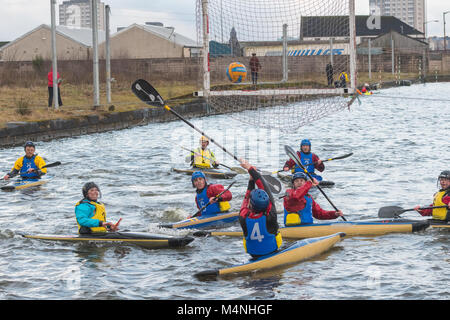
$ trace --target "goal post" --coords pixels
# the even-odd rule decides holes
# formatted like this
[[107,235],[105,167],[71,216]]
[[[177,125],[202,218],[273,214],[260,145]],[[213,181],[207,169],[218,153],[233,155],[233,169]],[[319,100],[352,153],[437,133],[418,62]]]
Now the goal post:
[[[347,107],[355,100],[350,96],[356,93],[356,51],[355,0],[197,0],[197,32],[198,42],[202,44],[202,90],[195,94],[205,97],[211,107],[221,111],[240,112],[250,109],[255,110],[267,107],[280,107],[274,103],[281,103],[285,106],[297,102],[300,106],[294,112],[297,117],[304,117],[305,106],[301,102],[316,101],[316,108],[327,108],[329,113]],[[246,78],[239,81],[232,82],[227,76],[227,68],[233,61],[246,67]],[[258,120],[259,125],[272,127],[272,124],[265,124]],[[321,110],[317,114],[324,116],[328,112]],[[274,111],[280,118],[285,115]],[[309,116],[310,122],[318,118]]]

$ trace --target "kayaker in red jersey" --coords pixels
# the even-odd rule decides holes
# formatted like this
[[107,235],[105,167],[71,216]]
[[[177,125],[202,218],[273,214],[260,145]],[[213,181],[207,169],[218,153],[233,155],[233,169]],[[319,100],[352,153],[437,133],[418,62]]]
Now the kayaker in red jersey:
[[228,190],[222,194],[219,198],[215,197],[225,190],[224,186],[220,184],[212,184],[208,185],[204,173],[199,171],[193,173],[191,178],[192,184],[196,189],[196,195],[195,200],[198,210],[202,208],[209,203],[210,203],[203,211],[195,216],[209,216],[214,215],[220,213],[227,212],[230,208],[229,202],[232,198],[232,193]]
[[[50,71],[48,74],[48,92],[49,96],[48,101],[48,105],[49,109],[52,105],[53,103],[53,70],[52,67]],[[58,98],[58,105],[61,106],[63,105],[62,100],[60,89],[60,87],[62,80],[60,76],[59,72],[57,72]]]
[[269,188],[267,187],[265,182],[257,170],[245,160],[241,159],[241,166],[249,172],[250,176],[248,187],[240,211],[239,221],[244,234],[244,245],[246,252],[250,254],[254,258],[274,252],[278,250],[282,243],[282,239],[277,220],[277,214],[274,200]]
[[440,184],[440,189],[434,196],[434,200],[432,206],[443,206],[447,204],[448,208],[441,208],[429,209],[419,210],[420,206],[416,206],[414,209],[418,212],[423,216],[432,216],[433,219],[446,221],[450,221],[450,170],[444,170],[438,177],[438,181]]
[[284,199],[284,222],[285,226],[289,226],[305,224],[313,224],[313,217],[320,220],[326,220],[335,219],[343,215],[342,211],[331,211],[323,210],[319,205],[308,193],[308,192],[312,186],[316,186],[320,183],[315,179],[311,181],[307,181],[307,177],[305,173],[301,172],[298,172],[293,175],[292,179],[293,189],[287,189]]
[[[315,169],[321,172],[325,171],[325,167],[322,161],[317,155],[311,152],[311,143],[309,139],[305,139],[301,141],[300,149],[297,153],[304,168],[311,174],[313,178],[316,178],[319,182],[322,181],[322,177],[316,174],[315,173]],[[302,168],[296,164],[294,160],[290,159],[284,164],[283,170],[285,171],[292,170],[292,173],[301,172],[305,172]]]

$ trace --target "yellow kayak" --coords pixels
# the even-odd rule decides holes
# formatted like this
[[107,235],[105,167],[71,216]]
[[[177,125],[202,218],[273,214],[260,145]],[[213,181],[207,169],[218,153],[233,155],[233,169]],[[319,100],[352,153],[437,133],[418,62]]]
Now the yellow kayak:
[[335,233],[335,234],[323,237],[314,238],[299,240],[293,243],[286,248],[278,251],[274,253],[263,256],[256,259],[252,259],[245,263],[225,268],[202,271],[194,275],[200,279],[215,277],[230,274],[234,274],[247,273],[253,271],[266,270],[288,265],[295,264],[318,255],[328,250],[341,240],[346,235],[343,233]]

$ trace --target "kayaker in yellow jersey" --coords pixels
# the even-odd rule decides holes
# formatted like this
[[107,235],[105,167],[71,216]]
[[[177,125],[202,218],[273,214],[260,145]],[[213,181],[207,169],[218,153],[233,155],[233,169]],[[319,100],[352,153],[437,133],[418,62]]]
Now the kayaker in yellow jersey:
[[75,209],[75,213],[78,226],[78,230],[80,234],[104,233],[108,231],[118,231],[118,223],[114,224],[106,221],[106,212],[104,204],[98,201],[100,194],[100,190],[97,184],[93,182],[87,182],[82,189],[83,199],[76,204]]
[[419,210],[420,206],[416,206],[414,209],[418,212],[423,216],[432,216],[433,219],[446,221],[450,221],[450,170],[445,170],[439,175],[438,180],[441,188],[434,196],[434,200],[432,206],[442,206],[447,205],[447,208],[439,208]]
[[209,143],[209,139],[203,135],[200,139],[200,147],[197,148],[190,154],[191,164],[193,168],[198,168],[205,169],[214,167],[215,168],[219,167],[219,163],[216,159],[214,154],[208,147]]
[[39,179],[43,175],[47,173],[47,169],[43,168],[46,164],[42,157],[41,157],[35,153],[35,145],[32,141],[27,141],[24,147],[25,155],[16,160],[15,164],[11,171],[2,178],[5,180],[7,180],[19,174],[22,178],[27,179]]

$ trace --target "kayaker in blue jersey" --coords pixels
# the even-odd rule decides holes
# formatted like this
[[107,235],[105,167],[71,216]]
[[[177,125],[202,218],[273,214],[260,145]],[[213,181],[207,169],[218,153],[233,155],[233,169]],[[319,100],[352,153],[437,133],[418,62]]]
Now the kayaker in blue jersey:
[[327,211],[322,209],[308,193],[308,192],[312,186],[316,186],[320,183],[314,178],[312,182],[307,180],[307,175],[302,172],[298,172],[293,175],[292,179],[293,189],[287,189],[284,199],[284,222],[285,226],[290,226],[313,223],[313,217],[320,220],[324,220],[335,219],[343,215],[342,211]]
[[93,182],[87,182],[82,189],[83,199],[76,204],[75,209],[75,213],[78,226],[78,230],[80,234],[104,233],[108,231],[118,231],[118,223],[114,224],[106,221],[106,212],[104,204],[98,201],[100,194],[100,190],[97,184]]
[[[301,141],[300,149],[297,153],[300,159],[301,163],[305,168],[309,172],[313,178],[315,178],[320,182],[323,178],[319,175],[315,174],[315,168],[322,173],[325,169],[324,163],[319,158],[317,155],[311,152],[311,143],[309,139],[305,139]],[[291,170],[292,173],[299,172],[305,172],[302,168],[296,164],[294,160],[290,159],[284,164],[283,170],[286,171]]]
[[218,199],[217,196],[218,195],[225,190],[224,186],[220,184],[212,184],[208,185],[205,175],[201,171],[197,171],[192,174],[191,178],[192,184],[196,189],[196,194],[195,201],[198,209],[202,208],[209,203],[210,203],[204,210],[196,216],[208,216],[215,215],[220,213],[227,212],[230,208],[229,202],[232,198],[232,193],[228,190],[222,194]]
[[41,157],[35,153],[35,145],[32,141],[27,141],[24,147],[25,155],[16,160],[15,164],[11,171],[2,178],[5,180],[7,180],[19,174],[24,179],[38,179],[47,172],[47,168],[43,168],[46,164],[42,157]]
[[243,231],[244,237],[243,239],[245,250],[254,258],[274,252],[278,250],[282,243],[282,239],[277,220],[277,214],[274,200],[269,188],[267,187],[265,182],[258,171],[245,160],[241,159],[241,166],[249,172],[250,176],[247,190],[240,211],[239,221]]

